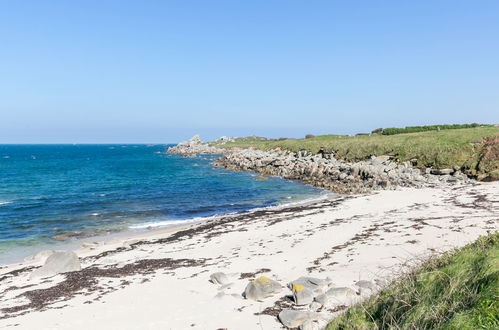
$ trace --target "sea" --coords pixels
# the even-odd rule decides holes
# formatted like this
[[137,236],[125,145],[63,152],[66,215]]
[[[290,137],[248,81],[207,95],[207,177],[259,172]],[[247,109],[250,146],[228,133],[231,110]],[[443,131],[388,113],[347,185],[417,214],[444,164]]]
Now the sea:
[[167,145],[141,145],[127,144],[105,145],[0,145],[0,265],[21,261],[28,256],[45,249],[69,249],[81,246],[82,240],[98,241],[132,233],[198,222],[224,215],[235,215],[260,209],[324,198],[329,192],[312,186],[276,177],[269,177],[263,181],[255,180],[258,175],[254,173],[230,171],[214,167],[213,162],[218,155],[203,155],[191,158],[166,153]]

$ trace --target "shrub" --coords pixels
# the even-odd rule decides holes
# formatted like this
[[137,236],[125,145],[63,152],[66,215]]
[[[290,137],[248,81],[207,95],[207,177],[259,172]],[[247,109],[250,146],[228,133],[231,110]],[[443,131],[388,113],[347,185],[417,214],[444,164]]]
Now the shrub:
[[382,129],[381,134],[386,135],[390,135],[410,133],[429,131],[454,129],[471,128],[489,126],[493,125],[489,125],[473,123],[471,124],[462,124],[446,125],[448,124],[441,125],[419,126],[408,126],[404,128],[388,128]]

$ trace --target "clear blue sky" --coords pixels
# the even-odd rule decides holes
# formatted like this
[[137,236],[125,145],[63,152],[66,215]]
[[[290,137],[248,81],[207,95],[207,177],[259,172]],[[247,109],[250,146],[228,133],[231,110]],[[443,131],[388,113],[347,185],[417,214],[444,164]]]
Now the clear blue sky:
[[0,143],[176,142],[198,132],[207,138],[229,135],[301,136],[307,133],[356,133],[383,127],[441,123],[499,122],[499,1],[399,1],[187,1],[35,1],[0,1]]

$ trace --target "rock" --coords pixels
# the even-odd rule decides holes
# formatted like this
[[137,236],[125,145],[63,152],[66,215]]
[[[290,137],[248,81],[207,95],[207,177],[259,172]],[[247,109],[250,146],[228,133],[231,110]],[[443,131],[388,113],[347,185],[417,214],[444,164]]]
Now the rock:
[[453,173],[455,171],[452,169],[431,169],[430,173],[434,175],[449,175]]
[[373,293],[376,291],[377,287],[373,282],[364,280],[361,280],[357,282],[356,281],[355,286],[359,288],[359,291],[361,295],[368,294],[368,295]]
[[343,296],[356,296],[357,293],[352,289],[347,287],[335,287],[337,288],[332,288],[326,291],[326,295],[334,297]]
[[282,289],[282,287],[279,283],[264,276],[261,276],[256,279],[250,282],[246,287],[244,293],[245,298],[254,300],[258,301],[279,293]]
[[65,240],[70,238],[89,237],[93,235],[94,235],[94,233],[88,232],[72,232],[74,233],[70,233],[60,234],[52,236],[52,239],[59,240]]
[[378,165],[384,164],[388,162],[390,158],[390,156],[381,156],[373,158],[372,157],[371,162],[374,164],[380,164]]
[[320,309],[323,305],[320,303],[316,301],[313,301],[309,306],[309,310],[314,311],[314,312]]
[[302,330],[320,330],[319,324],[313,321],[309,320],[306,321],[300,325],[299,329]]
[[304,311],[298,310],[284,309],[279,313],[278,317],[283,325],[289,328],[295,328],[301,326],[304,322],[309,320],[312,321],[316,320],[320,320],[325,317],[317,312]]
[[362,280],[355,282],[355,286],[356,286],[363,289],[368,289],[372,291],[375,291],[376,289],[376,285],[370,281]]
[[233,142],[235,141],[234,138],[226,137],[227,136],[222,136],[217,140],[222,143]]
[[226,285],[224,284],[229,284],[230,281],[226,274],[222,272],[217,272],[210,275],[210,281],[215,284]]
[[194,136],[190,138],[188,142],[191,144],[199,144],[201,143],[201,139],[199,134],[198,134],[194,135]]
[[[366,160],[353,163],[339,161],[332,157],[327,157],[323,149],[316,155],[312,155],[308,150],[301,150],[295,153],[281,150],[274,150],[264,151],[248,149],[223,149],[224,155],[216,161],[216,166],[232,170],[253,171],[263,176],[280,176],[286,179],[300,180],[318,187],[328,189],[341,194],[351,194],[366,193],[373,190],[386,189],[393,189],[398,186],[409,187],[420,187],[451,183],[455,179],[442,178],[455,170],[447,169],[440,170],[426,169],[425,174],[421,176],[421,170],[412,167],[415,159],[401,163],[390,160],[389,156],[374,157]],[[456,182],[460,180],[460,176],[456,176]],[[209,146],[203,144],[199,144],[205,148]],[[431,172],[440,174],[434,176]],[[189,148],[191,153],[193,148]]]
[[297,285],[300,285],[312,291],[313,293],[318,294],[322,294],[332,281],[328,278],[326,279],[322,279],[311,277],[301,277],[289,283],[288,286],[293,291],[293,287]]
[[309,289],[299,284],[295,284],[292,288],[294,301],[296,305],[307,305],[313,302],[314,298],[314,296],[313,292]]
[[267,180],[265,177],[261,176],[258,177],[253,180],[258,181],[263,181]]
[[195,135],[187,141],[180,142],[176,146],[168,148],[167,152],[173,154],[179,154],[188,157],[198,154],[221,154],[225,151],[219,148],[213,147],[207,144],[202,143],[199,135]]
[[81,269],[81,265],[78,256],[73,252],[55,252],[48,257],[43,266],[33,271],[30,276],[30,279],[53,276],[57,274],[62,273],[73,271],[77,271]]
[[331,307],[331,299],[325,294],[320,294],[314,298],[314,301],[321,305],[322,306]]

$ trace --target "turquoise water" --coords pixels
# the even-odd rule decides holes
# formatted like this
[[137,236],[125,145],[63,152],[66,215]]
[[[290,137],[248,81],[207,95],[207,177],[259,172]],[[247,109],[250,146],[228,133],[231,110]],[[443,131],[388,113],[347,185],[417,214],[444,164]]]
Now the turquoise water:
[[270,178],[265,181],[254,181],[255,174],[214,169],[211,163],[217,156],[203,156],[195,158],[184,158],[177,155],[164,154],[167,145],[0,145],[0,264],[12,260],[13,256],[27,255],[47,246],[61,244],[60,235],[72,234],[76,237],[97,235],[101,236],[116,232],[180,224],[223,213],[242,212],[257,208],[289,203],[325,195],[324,191],[315,187],[277,178]]

